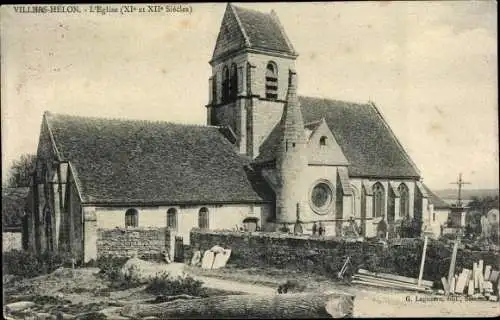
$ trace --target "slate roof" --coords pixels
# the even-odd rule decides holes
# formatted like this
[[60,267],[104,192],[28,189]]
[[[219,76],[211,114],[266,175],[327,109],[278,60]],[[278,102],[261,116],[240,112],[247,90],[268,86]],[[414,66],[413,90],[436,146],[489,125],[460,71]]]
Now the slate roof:
[[295,54],[294,50],[288,42],[280,24],[276,18],[273,18],[272,14],[265,13],[250,9],[242,8],[237,6],[231,5],[240,21],[244,33],[248,38],[251,48],[255,48],[264,49],[291,54]]
[[435,209],[448,209],[452,206],[446,202],[429,189],[424,183],[423,186],[426,190],[428,195],[428,201],[432,204],[433,204]]
[[240,157],[217,127],[200,126],[136,120],[123,120],[83,117],[46,113],[47,121],[59,153],[64,160],[69,160],[77,174],[83,201],[89,203],[207,203],[233,203],[270,201],[270,194],[265,185],[255,174],[247,170],[248,160]]
[[[303,116],[304,122],[309,123],[320,120],[324,117],[349,163],[349,176],[356,176],[386,178],[401,177],[408,177],[415,178],[420,176],[417,169],[374,105],[370,103],[363,104],[334,100],[300,96],[299,100]],[[260,153],[255,161],[259,163],[275,160],[276,145],[280,138],[271,135],[279,135],[279,129],[275,127],[268,138],[263,143]]]

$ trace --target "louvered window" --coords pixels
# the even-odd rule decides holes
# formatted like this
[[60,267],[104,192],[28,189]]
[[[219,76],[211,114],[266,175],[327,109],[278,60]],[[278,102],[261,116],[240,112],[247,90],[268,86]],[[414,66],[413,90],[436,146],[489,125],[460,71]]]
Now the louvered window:
[[266,77],[265,86],[266,98],[269,99],[277,99],[278,95],[278,72],[276,64],[274,62],[270,62],[267,64],[266,71]]

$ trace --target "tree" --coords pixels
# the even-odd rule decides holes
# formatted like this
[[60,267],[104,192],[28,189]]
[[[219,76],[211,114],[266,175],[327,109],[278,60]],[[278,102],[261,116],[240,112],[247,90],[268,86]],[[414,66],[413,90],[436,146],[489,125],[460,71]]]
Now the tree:
[[467,216],[467,226],[469,226],[469,231],[470,235],[474,237],[478,237],[481,233],[481,217],[486,215],[491,209],[495,208],[499,209],[499,195],[493,197],[489,196],[483,197],[472,197],[471,201],[468,205]]
[[9,188],[28,187],[30,183],[30,174],[34,171],[36,162],[36,155],[30,154],[22,154],[21,157],[13,162],[9,170],[7,183],[5,187]]

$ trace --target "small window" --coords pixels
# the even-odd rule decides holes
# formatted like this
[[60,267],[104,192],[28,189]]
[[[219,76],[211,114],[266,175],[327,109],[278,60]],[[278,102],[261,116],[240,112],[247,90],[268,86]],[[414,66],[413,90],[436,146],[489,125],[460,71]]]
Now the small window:
[[204,207],[199,210],[198,223],[198,225],[200,229],[209,229],[209,213],[207,208],[205,207]]
[[436,221],[436,213],[437,212],[433,211],[433,221]]
[[265,86],[266,98],[269,99],[277,99],[278,95],[278,72],[276,64],[274,62],[270,62],[267,64],[266,71]]
[[167,228],[171,229],[172,230],[177,230],[177,210],[174,208],[169,208],[167,212]]
[[125,214],[125,227],[138,227],[138,213],[137,209],[128,209]]
[[320,146],[326,146],[327,137],[326,136],[322,136],[320,139]]

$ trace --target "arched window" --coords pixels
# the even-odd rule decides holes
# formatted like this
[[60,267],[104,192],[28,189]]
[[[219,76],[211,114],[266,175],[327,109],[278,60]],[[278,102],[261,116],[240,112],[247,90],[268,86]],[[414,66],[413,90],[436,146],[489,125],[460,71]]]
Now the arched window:
[[217,102],[217,74],[214,74],[212,80],[212,102],[213,104],[217,104],[218,100]]
[[327,141],[327,137],[326,136],[322,136],[320,139],[320,146],[326,146]]
[[222,80],[222,102],[227,102],[229,99],[229,71],[226,65],[223,69]]
[[209,227],[209,213],[207,208],[206,207],[202,207],[199,211],[198,218],[198,225],[200,229],[208,229]]
[[232,100],[236,100],[237,95],[238,91],[238,80],[237,69],[236,64],[233,63],[231,66],[230,81],[230,99]]
[[274,62],[270,62],[267,64],[266,71],[266,82],[265,80],[266,85],[265,90],[267,99],[277,99],[278,94],[278,72],[276,64]]
[[384,209],[385,195],[383,186],[379,183],[375,183],[373,187],[373,217],[383,217],[384,215]]
[[360,217],[359,210],[357,207],[356,201],[359,196],[359,192],[357,188],[353,185],[351,185],[351,195],[352,193],[351,200],[351,204],[352,216],[357,218]]
[[167,212],[167,228],[174,230],[177,230],[177,210],[174,208],[170,208]]
[[138,227],[138,213],[137,209],[131,208],[132,209],[128,209],[125,214],[125,227]]
[[400,194],[400,206],[399,210],[401,218],[402,217],[408,217],[409,215],[409,191],[407,186],[403,183],[401,183],[398,188],[398,190]]

